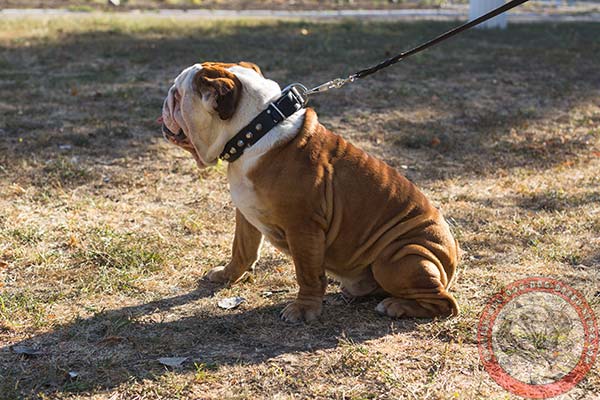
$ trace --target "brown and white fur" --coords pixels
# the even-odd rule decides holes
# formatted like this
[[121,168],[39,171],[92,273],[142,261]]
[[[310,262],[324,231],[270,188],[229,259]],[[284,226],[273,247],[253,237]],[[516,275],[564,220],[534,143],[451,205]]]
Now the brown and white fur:
[[[210,280],[218,282],[237,282],[258,260],[263,237],[290,256],[294,262],[299,290],[296,300],[285,307],[281,315],[284,320],[293,322],[314,320],[319,316],[327,283],[326,272],[341,280],[344,293],[354,296],[382,293],[388,296],[376,307],[377,311],[392,317],[429,317],[457,315],[459,306],[448,290],[455,278],[459,249],[443,217],[414,185],[392,168],[350,144],[321,125],[312,109],[299,111],[271,130],[237,160],[229,164],[227,173],[232,199],[236,207],[236,228],[231,261],[227,266],[213,268],[207,275]],[[226,143],[281,93],[280,85],[264,77],[256,65],[244,62],[237,64],[209,63],[197,64],[186,69],[176,78],[164,103],[162,119],[166,138],[192,153],[200,169],[215,164]]]

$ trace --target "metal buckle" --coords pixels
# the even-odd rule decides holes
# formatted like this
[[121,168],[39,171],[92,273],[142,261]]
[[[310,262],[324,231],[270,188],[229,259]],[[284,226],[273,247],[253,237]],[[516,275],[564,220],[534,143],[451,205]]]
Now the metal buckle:
[[[281,121],[279,121],[280,122],[286,119],[286,117],[283,113],[276,105],[274,102],[272,102],[268,105],[270,106],[278,113],[281,119]],[[273,121],[274,123],[278,123],[279,122],[275,120],[273,120]]]
[[303,84],[297,83],[292,83],[283,89],[282,93],[291,92],[298,102],[302,103],[302,107],[306,106],[308,102],[308,98],[306,95],[308,90]]

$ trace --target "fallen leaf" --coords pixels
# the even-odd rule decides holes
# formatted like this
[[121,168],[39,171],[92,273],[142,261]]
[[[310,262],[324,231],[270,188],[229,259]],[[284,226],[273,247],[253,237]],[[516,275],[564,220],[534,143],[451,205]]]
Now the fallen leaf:
[[302,28],[300,31],[301,35],[305,36],[309,34],[309,32],[306,28]]
[[590,268],[590,267],[584,264],[579,264],[575,266],[572,268],[577,269],[584,270]]
[[123,341],[127,338],[120,336],[107,336],[98,342],[98,344],[115,344]]
[[26,189],[25,189],[21,186],[17,184],[13,184],[12,186],[11,184],[11,188],[14,192],[16,194],[21,195],[19,194],[24,194],[26,193]]
[[68,245],[68,247],[73,248],[75,248],[79,246],[79,241],[77,237],[75,235],[71,234],[69,238]]
[[29,356],[36,356],[44,354],[44,352],[40,350],[35,349],[31,347],[19,345],[16,345],[11,347],[12,351],[18,354]]
[[436,137],[432,138],[432,139],[430,143],[432,147],[434,147],[438,146],[441,142],[439,138]]
[[600,151],[592,151],[592,154],[597,157],[600,157]]
[[3,277],[4,271],[8,268],[8,264],[5,262],[1,260],[0,261],[0,287],[1,289],[4,285],[4,275]]
[[166,357],[164,358],[159,358],[158,360],[161,364],[174,368],[180,368],[184,362],[189,358],[187,357]]
[[0,322],[0,332],[10,332],[14,330],[14,326],[8,324],[8,323],[1,321]]
[[218,301],[218,305],[220,308],[227,309],[231,309],[235,308],[247,299],[237,296],[235,297],[225,298]]

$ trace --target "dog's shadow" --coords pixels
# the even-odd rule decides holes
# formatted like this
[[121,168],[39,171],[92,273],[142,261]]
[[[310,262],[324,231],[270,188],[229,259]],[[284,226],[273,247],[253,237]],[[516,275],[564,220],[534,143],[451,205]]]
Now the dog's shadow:
[[[374,308],[380,298],[361,299],[350,304],[345,303],[339,294],[328,294],[325,298],[323,315],[318,321],[310,324],[287,324],[279,319],[279,313],[289,299],[275,299],[268,305],[255,307],[247,303],[238,309],[225,311],[218,308],[194,307],[193,302],[213,296],[220,287],[202,281],[200,286],[192,292],[139,305],[99,312],[88,318],[81,318],[52,330],[0,348],[0,393],[14,393],[17,397],[41,392],[89,391],[106,390],[123,383],[148,378],[154,379],[171,369],[157,362],[160,357],[188,357],[182,366],[172,370],[186,372],[201,363],[214,366],[237,364],[257,364],[284,354],[334,348],[346,339],[356,343],[398,332],[413,330],[419,324],[428,320],[393,320],[376,315]],[[41,354],[29,355],[18,352],[35,350]],[[77,373],[77,378],[70,377],[69,372]]]

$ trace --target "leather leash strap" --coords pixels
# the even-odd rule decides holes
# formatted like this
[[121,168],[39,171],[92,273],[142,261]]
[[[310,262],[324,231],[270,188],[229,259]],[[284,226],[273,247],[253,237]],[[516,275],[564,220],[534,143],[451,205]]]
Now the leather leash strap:
[[387,59],[376,65],[359,71],[345,78],[338,78],[325,83],[309,90],[305,95],[309,95],[321,92],[334,88],[339,88],[348,83],[352,82],[357,79],[362,79],[380,70],[390,66],[408,57],[424,50],[469,29],[528,1],[529,0],[512,0],[507,3],[479,17],[461,25],[426,42],[412,49]]
[[353,75],[357,78],[363,78],[391,65],[396,63],[401,60],[437,44],[475,26],[528,1],[529,0],[513,0],[475,19],[457,27],[421,45],[410,50],[388,59],[372,67],[359,71]]

